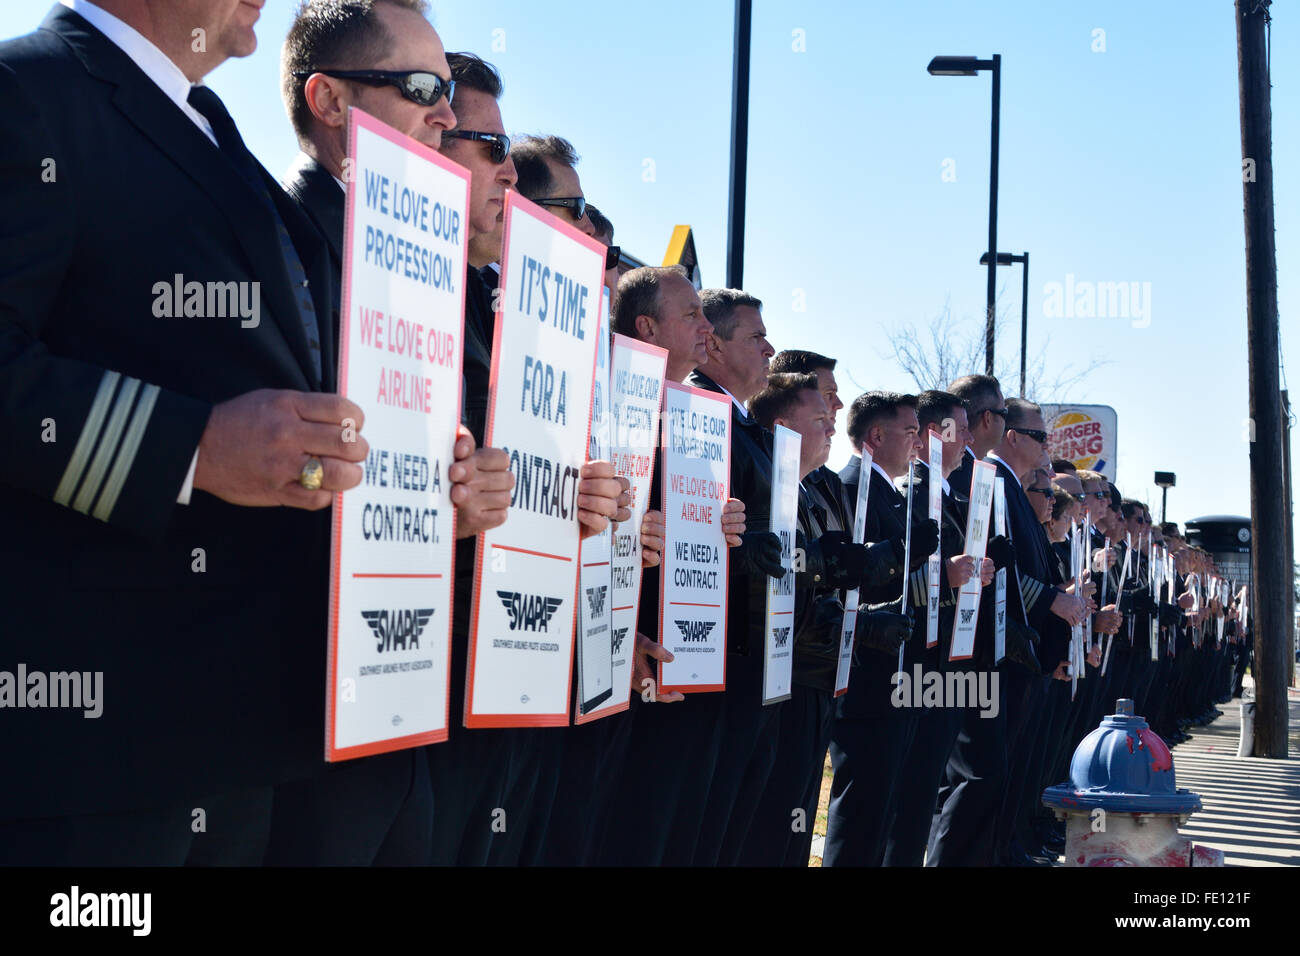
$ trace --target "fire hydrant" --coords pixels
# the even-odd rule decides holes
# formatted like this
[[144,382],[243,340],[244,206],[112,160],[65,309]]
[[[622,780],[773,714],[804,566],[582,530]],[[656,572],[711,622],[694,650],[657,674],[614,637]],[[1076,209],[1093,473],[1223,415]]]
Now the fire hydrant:
[[1176,788],[1172,756],[1164,742],[1135,711],[1132,699],[1119,699],[1114,714],[1109,716],[1078,745],[1070,764],[1070,781],[1045,789],[1042,802],[1067,822],[1065,865],[1091,867],[1154,866],[1158,867],[1223,866],[1223,851],[1197,846],[1179,834],[1178,827],[1202,807],[1199,794]]

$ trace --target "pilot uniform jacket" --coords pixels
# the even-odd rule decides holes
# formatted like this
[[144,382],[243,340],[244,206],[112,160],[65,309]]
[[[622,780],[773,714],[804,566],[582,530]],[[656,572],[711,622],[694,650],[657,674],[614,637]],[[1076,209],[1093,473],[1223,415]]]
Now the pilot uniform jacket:
[[1040,635],[1039,662],[1044,674],[1052,674],[1060,662],[1069,656],[1070,627],[1062,619],[1051,613],[1050,606],[1063,579],[1057,558],[1042,526],[1032,508],[1018,479],[1004,461],[994,458],[998,476],[1003,477],[1010,537],[1015,553],[1021,596],[1028,625]]
[[[0,553],[0,587],[8,621],[0,638],[0,659],[31,672],[102,673],[102,716],[88,720],[79,707],[5,707],[0,764],[10,769],[0,793],[0,820],[159,808],[244,786],[266,786],[310,772],[322,762],[330,512],[235,506],[196,490],[188,506],[176,500],[214,405],[256,389],[334,390],[335,342],[322,320],[319,374],[311,354],[268,195],[300,258],[317,316],[332,311],[332,269],[325,240],[269,174],[257,167],[267,193],[260,197],[234,164],[122,50],[75,13],[57,5],[34,34],[0,43],[0,304],[0,426],[10,446],[0,462],[0,519],[7,543]],[[166,315],[176,282],[257,283],[258,319]]]
[[[895,711],[890,702],[897,662],[896,655],[861,646],[854,649],[847,692],[836,699],[836,715],[840,718],[861,718],[869,716],[886,716]],[[873,468],[870,476],[864,539],[869,544],[895,539],[901,543],[905,536],[906,500],[892,484]],[[877,588],[859,590],[862,604],[878,605],[877,609],[899,611],[903,588],[902,573],[897,581]],[[851,472],[855,464],[861,469],[861,458],[855,457],[840,475],[851,502],[856,506],[856,475]]]
[[[838,667],[844,610],[842,592],[834,589],[800,589],[796,592],[801,605],[796,636],[792,679],[795,684],[830,693],[834,691]],[[814,541],[828,531],[852,532],[853,516],[845,490],[838,476],[827,467],[823,466],[808,475],[801,484],[799,518],[799,528],[807,542]]]
[[[953,490],[942,495],[940,529],[940,569],[938,643],[934,648],[925,648],[928,627],[927,610],[929,595],[928,562],[910,574],[908,590],[913,620],[913,631],[907,645],[905,668],[922,661],[928,671],[950,669],[948,660],[959,590],[949,585],[946,572],[947,560],[964,552],[967,501],[956,497]],[[924,463],[917,463],[914,472],[914,508],[928,516],[930,469]],[[984,591],[981,600],[980,626],[977,630],[977,644],[984,643],[986,608],[993,600],[994,590],[990,587]],[[956,667],[970,662],[952,662]]]

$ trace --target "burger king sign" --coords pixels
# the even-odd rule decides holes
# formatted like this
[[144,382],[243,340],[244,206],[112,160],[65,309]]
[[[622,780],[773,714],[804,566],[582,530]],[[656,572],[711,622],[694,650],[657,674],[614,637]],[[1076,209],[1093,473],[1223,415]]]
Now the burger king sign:
[[1113,407],[1097,405],[1059,405],[1043,404],[1042,410],[1048,436],[1046,448],[1051,459],[1065,459],[1074,463],[1077,468],[1097,471],[1105,475],[1111,482],[1115,480],[1117,417]]

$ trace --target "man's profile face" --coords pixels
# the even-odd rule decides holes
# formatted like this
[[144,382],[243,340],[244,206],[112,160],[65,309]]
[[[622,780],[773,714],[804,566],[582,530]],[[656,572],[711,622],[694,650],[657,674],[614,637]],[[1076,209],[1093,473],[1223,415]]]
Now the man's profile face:
[[[441,40],[431,24],[416,11],[386,3],[376,4],[375,11],[388,36],[385,55],[376,62],[356,65],[350,68],[403,71],[431,71],[445,80],[451,76]],[[400,132],[435,150],[440,148],[442,131],[456,126],[457,118],[444,95],[433,106],[423,106],[408,99],[393,85],[373,85],[356,81],[343,81],[351,90],[350,104],[364,110]]]
[[[994,447],[1001,441],[1005,433],[1005,416],[989,413],[983,416],[992,430],[990,438]],[[1005,409],[1005,400],[999,388],[993,398],[988,408]]]
[[831,414],[821,392],[803,388],[798,395],[798,402],[793,409],[784,416],[777,419],[777,423],[796,431],[801,436],[801,478],[825,464],[829,457],[834,429]]
[[1047,522],[1051,517],[1053,502],[1053,496],[1047,493],[1051,490],[1050,483],[1041,471],[1035,471],[1027,490],[1027,497],[1034,511],[1036,519],[1041,523]]
[[[509,156],[500,165],[491,160],[492,143],[453,138],[443,138],[440,153],[469,170],[472,176],[469,207],[470,238],[492,233],[502,221],[506,191],[517,182],[517,174],[513,161]],[[458,128],[485,133],[505,133],[497,99],[488,94],[476,89],[460,88],[455,94],[455,112]]]
[[710,331],[710,365],[717,362],[727,369],[727,376],[743,394],[737,394],[736,398],[743,402],[757,394],[766,384],[771,357],[776,353],[766,338],[766,330],[759,310],[753,306],[741,305],[735,308],[733,325],[730,339],[724,339]]
[[[1089,521],[1096,525],[1104,512],[1109,508],[1109,498],[1108,489],[1104,481],[1091,480],[1083,482],[1084,492],[1087,496],[1085,500],[1085,508]],[[1098,494],[1105,494],[1104,498],[1099,498]]]
[[916,408],[903,406],[897,409],[893,416],[884,418],[868,430],[868,436],[877,440],[873,452],[873,460],[893,479],[907,473],[909,462],[918,442],[919,424]]
[[[537,198],[543,199],[584,197],[578,173],[575,169],[560,161],[547,157],[545,161],[552,180],[551,189],[544,195]],[[586,236],[594,236],[595,230],[588,216],[584,213],[580,219],[575,218],[573,208],[548,206],[544,208],[549,212],[570,223]]]
[[664,277],[659,283],[658,304],[659,318],[653,320],[653,344],[668,350],[670,364],[676,366],[689,364],[694,367],[704,364],[707,357],[706,342],[712,328],[704,314],[698,293],[686,278],[676,273]]
[[828,407],[833,428],[838,412],[845,406],[838,396],[838,387],[833,371],[828,368],[818,368],[815,373],[818,379],[819,389]]
[[[960,466],[965,448],[973,441],[968,425],[968,416],[965,408],[957,407],[948,419],[937,425],[939,436],[944,440],[942,453],[943,467],[946,475]],[[921,452],[928,462],[928,438]]]

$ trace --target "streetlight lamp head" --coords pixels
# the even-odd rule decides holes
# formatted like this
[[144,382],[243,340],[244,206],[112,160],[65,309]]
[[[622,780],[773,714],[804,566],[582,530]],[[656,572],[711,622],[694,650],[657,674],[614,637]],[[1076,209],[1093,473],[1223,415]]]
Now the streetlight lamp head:
[[984,62],[973,56],[936,56],[929,63],[927,69],[930,75],[941,76],[976,76]]
[[[1023,257],[1017,257],[1010,253],[997,253],[997,264],[1000,266],[1010,265],[1019,261],[1023,261]],[[980,265],[987,265],[989,260],[988,252],[981,255],[979,262]]]
[[1175,473],[1169,472],[1155,472],[1154,477],[1154,484],[1163,489],[1167,489],[1176,486],[1176,477]]

